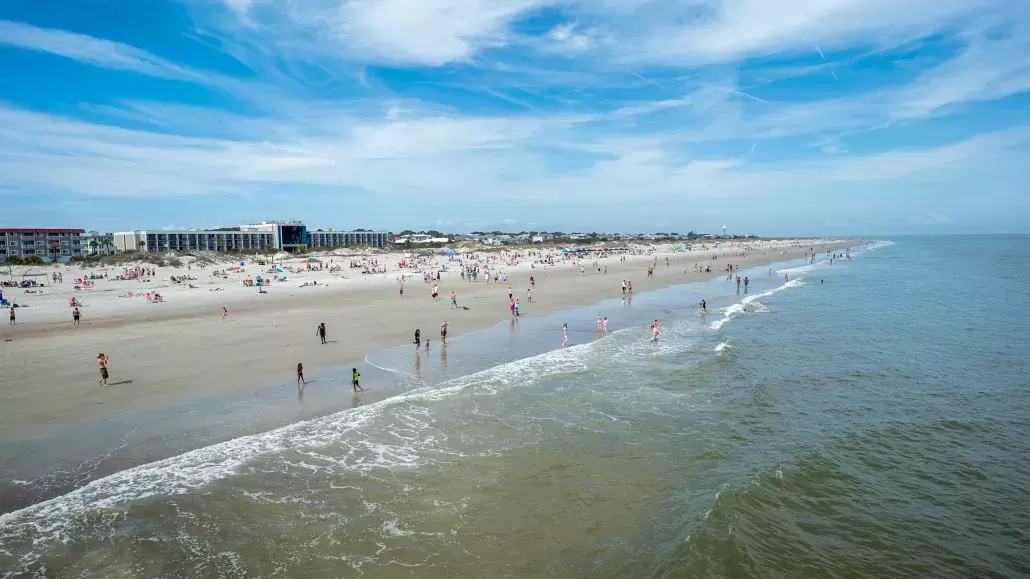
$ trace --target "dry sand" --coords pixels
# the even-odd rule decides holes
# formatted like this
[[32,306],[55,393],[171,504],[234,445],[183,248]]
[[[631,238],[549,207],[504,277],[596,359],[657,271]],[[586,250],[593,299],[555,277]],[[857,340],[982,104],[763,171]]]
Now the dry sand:
[[[293,384],[296,364],[303,361],[308,379],[332,377],[345,383],[344,368],[360,364],[368,353],[410,342],[416,327],[438,347],[439,323],[450,321],[449,337],[487,327],[509,318],[507,293],[509,285],[520,300],[521,315],[530,316],[619,296],[623,279],[632,280],[635,293],[719,276],[730,261],[742,269],[784,259],[784,249],[799,263],[810,245],[820,252],[850,246],[855,242],[808,240],[801,242],[763,242],[701,250],[675,253],[670,246],[658,246],[653,254],[601,259],[602,274],[591,267],[594,258],[584,259],[585,274],[571,261],[544,268],[525,256],[519,265],[492,266],[507,272],[509,283],[462,282],[457,264],[445,257],[435,257],[433,270],[449,266],[440,283],[440,301],[430,299],[432,283],[422,283],[421,274],[406,283],[404,299],[398,297],[398,276],[401,253],[374,256],[389,271],[367,276],[347,266],[353,257],[331,257],[345,266],[343,272],[286,273],[288,281],[272,283],[266,295],[242,286],[242,280],[267,270],[254,264],[224,280],[210,277],[213,269],[160,268],[153,282],[100,280],[93,289],[75,291],[71,280],[90,270],[62,266],[65,283],[44,288],[44,295],[31,295],[6,287],[5,296],[29,307],[18,308],[18,325],[0,327],[0,440],[26,439],[82,420],[111,419],[126,411],[159,408],[202,395],[248,390],[271,383]],[[110,358],[110,387],[99,386],[96,352],[105,352]],[[166,300],[159,305],[121,295],[157,290]],[[169,283],[168,277],[188,274],[198,278],[196,290]],[[69,297],[82,299],[82,325],[73,327]],[[321,345],[315,331],[320,322],[327,324],[329,345]],[[452,289],[468,311],[451,309],[448,298]],[[712,274],[694,274],[694,263],[713,263]],[[531,274],[536,280],[532,304],[525,300]],[[594,320],[568,320],[570,327],[593,327]],[[658,259],[655,277],[647,278],[647,268]],[[316,280],[324,286],[298,287],[302,283]],[[220,321],[223,305],[230,311],[227,321]],[[298,259],[286,263],[286,267],[304,267]],[[110,268],[111,275],[121,273],[122,268]]]

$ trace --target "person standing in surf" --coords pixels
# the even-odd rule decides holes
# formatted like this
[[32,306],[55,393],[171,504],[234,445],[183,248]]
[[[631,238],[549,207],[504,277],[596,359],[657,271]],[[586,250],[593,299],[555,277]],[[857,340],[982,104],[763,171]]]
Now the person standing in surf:
[[447,320],[440,325],[440,329],[441,345],[446,347],[447,326],[448,328],[449,323]]
[[702,315],[707,313],[707,307],[706,302],[704,299],[700,301],[701,311]]
[[418,351],[420,347],[421,343],[421,340],[420,329],[416,329],[414,333],[414,343],[416,347],[416,351]]
[[563,337],[561,345],[562,348],[565,348],[567,344],[568,338],[568,327],[566,322],[562,327],[562,331]]
[[360,374],[356,368],[352,368],[352,386],[355,393],[358,393],[359,389],[363,394],[364,390],[359,384]]
[[298,362],[296,371],[297,373],[297,381],[298,387],[305,386],[306,384],[306,380],[304,376],[303,369],[303,363]]

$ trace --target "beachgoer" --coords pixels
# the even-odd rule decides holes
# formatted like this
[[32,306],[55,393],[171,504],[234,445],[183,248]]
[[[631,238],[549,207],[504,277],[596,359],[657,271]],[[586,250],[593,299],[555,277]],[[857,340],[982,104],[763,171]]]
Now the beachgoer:
[[326,337],[326,327],[324,322],[319,324],[316,331],[317,334],[320,338],[321,344],[327,344]]
[[76,307],[73,311],[73,325],[79,325],[80,321],[80,310]]
[[228,311],[226,307],[223,306],[222,316],[221,317],[221,321],[225,321],[228,315]]
[[527,291],[527,301],[530,303],[532,303],[532,288],[528,288]]
[[356,368],[352,368],[352,384],[354,392],[357,393],[359,390],[364,393],[364,389],[359,385],[360,374]]
[[100,372],[102,378],[98,383],[102,385],[106,386],[108,385],[109,371],[107,366],[109,362],[109,359],[107,355],[103,353],[97,353],[97,361],[99,366]]
[[452,291],[450,295],[450,302],[452,306],[452,307],[456,308],[458,307],[456,301],[456,291],[452,290]]
[[705,300],[701,300],[700,307],[701,305],[701,312],[703,313],[707,313],[707,307],[706,302]]
[[306,380],[303,373],[303,364],[298,362],[297,367],[297,381],[298,385],[306,385]]
[[450,322],[446,321],[440,325],[440,329],[441,343],[444,347],[446,344],[447,328]]
[[16,325],[16,316],[14,307],[13,306],[10,308],[9,317],[9,324],[12,325]]
[[399,292],[400,298],[403,298],[404,289],[404,285],[402,281],[399,285]]
[[563,337],[561,345],[562,348],[565,348],[567,344],[568,338],[568,327],[566,322],[562,327],[562,331]]
[[606,334],[608,329],[608,322],[607,317],[604,317],[602,321],[602,333]]
[[520,316],[520,306],[519,301],[517,298],[514,303],[514,314],[516,317]]
[[[414,343],[416,346],[416,351],[418,351],[421,342],[420,329],[416,329],[414,335]],[[428,344],[427,342],[427,346],[428,348]]]

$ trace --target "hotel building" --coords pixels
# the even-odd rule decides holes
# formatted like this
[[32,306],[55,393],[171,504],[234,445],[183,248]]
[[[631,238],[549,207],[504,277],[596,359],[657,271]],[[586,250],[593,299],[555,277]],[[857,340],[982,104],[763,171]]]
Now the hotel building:
[[277,250],[274,233],[268,232],[204,230],[139,230],[128,232],[116,232],[113,240],[116,251],[141,251],[147,253],[160,253],[172,251],[186,252],[197,251],[228,252],[247,250]]
[[37,256],[48,261],[65,259],[83,254],[81,235],[86,232],[82,229],[60,229],[34,228],[6,229],[0,228],[0,260],[10,257],[24,257]]
[[374,231],[335,231],[331,229],[321,230],[307,232],[310,247],[331,247],[354,246],[387,247],[390,241],[388,232]]
[[389,234],[385,232],[359,231],[346,232],[322,231],[309,232],[304,224],[294,221],[268,221],[260,223],[244,225],[232,230],[162,230],[158,231],[140,230],[113,234],[116,251],[166,252],[171,251],[202,251],[225,252],[256,250],[298,252],[308,248],[322,248],[354,245],[384,247],[389,244]]

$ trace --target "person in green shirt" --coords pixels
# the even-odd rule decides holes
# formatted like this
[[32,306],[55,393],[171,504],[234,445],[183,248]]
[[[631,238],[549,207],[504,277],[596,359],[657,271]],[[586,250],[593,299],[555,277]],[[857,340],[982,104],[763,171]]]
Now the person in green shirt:
[[359,383],[360,374],[356,368],[352,368],[352,384],[355,394],[359,391],[364,392],[363,388],[362,388]]

